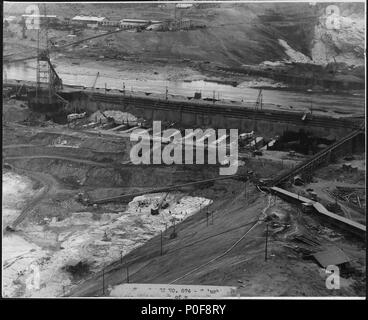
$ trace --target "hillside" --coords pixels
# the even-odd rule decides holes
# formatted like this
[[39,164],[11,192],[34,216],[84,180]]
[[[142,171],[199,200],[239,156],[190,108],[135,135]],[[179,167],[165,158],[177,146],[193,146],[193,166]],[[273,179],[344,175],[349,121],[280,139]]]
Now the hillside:
[[[174,10],[173,4],[162,8],[155,4],[112,4],[101,7],[97,4],[56,4],[48,3],[46,9],[47,13],[70,18],[77,14],[104,16],[112,20],[127,18],[162,20],[175,18],[185,18],[205,24],[208,28],[189,31],[167,32],[145,32],[139,33],[125,32],[114,35],[109,47],[121,54],[149,58],[154,57],[178,59],[189,59],[207,61],[233,66],[244,64],[257,64],[267,61],[287,60],[297,62],[310,62],[318,64],[326,64],[335,61],[353,65],[364,65],[364,40],[365,28],[363,3],[338,3],[339,11],[340,30],[329,29],[326,23],[326,4],[311,5],[307,3],[279,4],[220,4],[215,7],[180,9]],[[19,4],[5,4],[4,10],[5,14],[21,14],[25,9]],[[106,48],[104,39],[98,41],[97,45]],[[41,12],[45,9],[41,6]]]

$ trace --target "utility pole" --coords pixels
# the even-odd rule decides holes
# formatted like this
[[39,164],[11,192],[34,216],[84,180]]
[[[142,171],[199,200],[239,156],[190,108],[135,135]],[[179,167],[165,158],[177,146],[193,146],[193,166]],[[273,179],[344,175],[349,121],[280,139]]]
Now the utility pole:
[[38,95],[40,87],[40,56],[39,58],[40,51],[40,47],[39,49],[40,43],[40,30],[38,27],[37,34],[37,67],[36,79],[37,83],[36,86],[36,104],[38,104]]
[[46,17],[47,15],[46,4],[44,4],[44,13],[46,21],[45,22],[45,29],[46,53],[46,57],[49,63],[47,63],[48,71],[48,85],[49,89],[48,93],[49,99],[49,101],[50,105],[52,101],[52,97],[54,93],[54,84],[52,70],[50,64],[51,64],[49,52],[49,50],[50,52],[48,31],[49,27],[49,22],[47,18]]
[[312,98],[311,96],[311,101],[310,112],[312,116],[313,111]]
[[268,223],[267,221],[266,228],[266,235],[265,250],[265,261],[267,261],[267,257],[268,243]]
[[262,110],[263,97],[262,90],[263,89],[260,89],[258,95],[255,106],[255,108],[257,111],[259,107]]
[[128,284],[129,282],[129,269],[127,264],[126,269],[126,278]]
[[[23,17],[21,21],[22,31],[22,39],[25,39],[26,37],[26,23],[24,18]],[[8,23],[7,26],[5,27],[8,27]]]
[[102,289],[103,293],[103,297],[105,294],[105,278],[104,269],[103,267],[102,274],[102,287],[103,291]]
[[161,246],[160,254],[162,257],[163,253],[163,235],[161,230],[161,235],[160,248]]
[[262,89],[260,89],[260,107],[261,111],[263,107],[263,96]]

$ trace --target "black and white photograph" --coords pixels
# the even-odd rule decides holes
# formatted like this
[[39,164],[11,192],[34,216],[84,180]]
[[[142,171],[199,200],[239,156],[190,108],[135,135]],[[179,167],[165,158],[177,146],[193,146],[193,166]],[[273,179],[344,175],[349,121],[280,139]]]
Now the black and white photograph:
[[[270,299],[366,300],[366,92],[366,1],[183,1],[51,2],[3,1],[2,198],[2,299],[146,299],[137,316],[154,315],[162,319],[185,315],[189,316],[210,315],[220,317],[230,311],[229,300]],[[155,304],[149,299],[193,301],[181,308]],[[207,300],[208,304],[195,304],[196,299]]]

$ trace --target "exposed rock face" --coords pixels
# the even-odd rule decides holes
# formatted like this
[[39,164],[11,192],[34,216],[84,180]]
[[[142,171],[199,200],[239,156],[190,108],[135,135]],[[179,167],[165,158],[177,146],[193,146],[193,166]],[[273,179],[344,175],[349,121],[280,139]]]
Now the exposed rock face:
[[[314,39],[311,45],[311,55],[314,63],[321,64],[326,64],[330,62],[335,58],[336,62],[343,62],[349,65],[364,65],[364,46],[365,24],[364,17],[350,10],[345,10],[331,17],[326,13],[319,18],[319,22],[315,27]],[[334,27],[331,23],[335,23]]]
[[[188,31],[183,30],[166,32],[151,31],[139,32],[123,32],[112,35],[108,40],[102,37],[92,42],[96,57],[112,52],[109,56],[136,57],[143,59],[159,58],[164,59],[188,59],[198,61],[209,61],[226,65],[237,66],[244,64],[258,64],[264,61],[286,61],[305,63],[313,63],[323,65],[336,62],[356,66],[364,64],[364,36],[365,32],[364,3],[339,3],[331,5],[330,3],[221,3],[218,7],[200,8],[194,7],[178,14],[178,18],[189,19],[207,27]],[[158,20],[173,19],[171,8],[163,9],[154,4],[113,4],[101,6],[94,4],[55,4],[47,4],[47,12],[62,17],[72,17],[77,14],[95,15],[99,14],[111,19],[134,17],[138,19],[154,19]],[[24,8],[14,5],[4,7],[4,16],[23,13]]]

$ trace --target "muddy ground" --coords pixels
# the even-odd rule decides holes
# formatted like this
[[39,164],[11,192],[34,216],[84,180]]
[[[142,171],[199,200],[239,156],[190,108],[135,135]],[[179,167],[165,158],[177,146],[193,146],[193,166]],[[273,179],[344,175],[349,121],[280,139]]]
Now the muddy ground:
[[[72,129],[49,122],[40,127],[22,125],[23,114],[14,113],[13,104],[3,110],[8,120],[3,127],[3,151],[5,165],[3,175],[3,250],[4,296],[89,296],[109,294],[109,290],[126,281],[126,265],[130,268],[130,282],[223,285],[236,286],[240,296],[364,296],[365,250],[362,243],[325,225],[315,217],[303,214],[297,207],[262,192],[250,183],[234,180],[224,180],[198,188],[190,188],[168,193],[166,201],[169,205],[156,217],[149,213],[165,195],[156,193],[136,198],[129,203],[116,202],[91,207],[76,198],[79,193],[90,199],[96,199],[214,177],[218,175],[218,169],[204,166],[134,167],[121,164],[128,158],[127,151],[131,145],[126,137],[97,135],[87,131]],[[341,248],[352,260],[349,269],[342,275],[341,290],[332,292],[325,287],[326,274],[314,260],[306,257],[305,252],[314,252],[334,246]],[[292,167],[301,161],[302,157],[292,159],[284,152],[267,151],[262,157],[245,159],[244,171],[252,170],[257,177],[268,178]],[[337,175],[345,183],[361,185],[364,167],[361,155],[355,155],[356,164],[360,169],[353,175]],[[335,167],[326,167],[317,172],[315,179],[327,181]],[[296,235],[308,236],[318,243],[317,247],[298,242]],[[265,255],[266,216],[269,222],[269,242],[266,262]],[[102,290],[101,271],[105,267],[106,290]],[[221,254],[242,239],[225,257]],[[352,218],[362,222],[363,218],[351,213]],[[9,225],[14,227],[13,233],[5,228]],[[163,235],[161,256],[160,231]],[[40,282],[33,280],[39,276]]]

